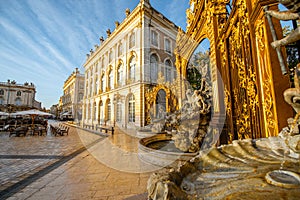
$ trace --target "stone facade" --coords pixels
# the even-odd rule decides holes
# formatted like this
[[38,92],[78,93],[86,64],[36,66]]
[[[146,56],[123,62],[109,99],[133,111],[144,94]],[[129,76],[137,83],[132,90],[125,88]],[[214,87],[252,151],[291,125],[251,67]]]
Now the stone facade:
[[122,23],[116,22],[116,27],[114,31],[107,30],[107,39],[100,38],[100,45],[95,45],[95,49],[91,49],[84,64],[85,72],[85,90],[83,108],[83,117],[82,122],[85,127],[94,127],[99,124],[114,125],[125,128],[140,127],[145,126],[145,94],[148,89],[156,85],[160,74],[164,77],[165,81],[169,82],[173,81],[176,76],[175,57],[173,53],[178,27],[153,8],[151,6],[148,1],[141,1],[133,11],[126,10],[126,17]]
[[61,100],[60,111],[60,118],[71,118],[75,120],[76,121],[81,120],[82,112],[82,103],[84,92],[84,75],[79,72],[78,68],[76,68],[76,69],[68,78],[65,82],[63,87],[63,91],[64,93],[60,100]]
[[21,110],[25,110],[31,108],[36,108],[40,109],[41,107],[41,103],[35,100],[35,96],[36,90],[35,85],[32,83],[17,84],[15,81],[11,81],[9,80],[6,82],[0,82],[0,110],[2,111],[11,112]]

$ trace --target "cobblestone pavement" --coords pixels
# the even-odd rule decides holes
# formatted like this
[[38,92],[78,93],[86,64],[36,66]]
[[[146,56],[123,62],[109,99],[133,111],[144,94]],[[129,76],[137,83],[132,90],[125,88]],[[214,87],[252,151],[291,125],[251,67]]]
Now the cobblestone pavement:
[[117,130],[114,135],[108,137],[94,134],[84,130],[74,128],[70,128],[69,136],[53,136],[49,133],[45,136],[8,137],[8,133],[0,133],[0,199],[106,199],[147,199],[146,190],[147,181],[151,173],[157,169],[153,166],[140,162],[137,156],[137,139],[129,136]]

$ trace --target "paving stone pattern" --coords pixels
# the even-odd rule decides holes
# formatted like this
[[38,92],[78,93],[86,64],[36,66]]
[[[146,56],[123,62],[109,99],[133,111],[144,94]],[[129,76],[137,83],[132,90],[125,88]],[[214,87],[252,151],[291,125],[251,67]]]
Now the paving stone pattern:
[[[68,136],[59,136],[55,137],[48,132],[47,136],[8,137],[8,133],[0,133],[0,199],[66,199],[101,199],[108,200],[112,199],[116,200],[121,199],[133,200],[138,199],[147,199],[146,188],[148,178],[152,172],[144,173],[130,173],[117,170],[103,164],[90,153],[88,149],[104,141],[113,144],[118,145],[118,148],[123,148],[122,143],[130,141],[132,145],[125,144],[125,151],[136,151],[137,147],[137,139],[131,137],[121,132],[116,131],[113,137],[107,137],[74,128],[70,128],[70,132]],[[109,149],[104,149],[102,154],[110,154]],[[86,141],[82,141],[82,134],[88,135],[90,137],[84,137]],[[114,155],[121,157],[123,155]]]

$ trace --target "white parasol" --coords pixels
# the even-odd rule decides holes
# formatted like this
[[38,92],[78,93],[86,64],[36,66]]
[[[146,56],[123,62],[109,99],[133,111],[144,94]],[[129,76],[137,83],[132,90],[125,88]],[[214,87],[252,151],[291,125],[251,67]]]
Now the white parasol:
[[52,114],[45,112],[35,109],[31,109],[31,110],[20,111],[15,113],[11,113],[11,115],[15,116],[20,115],[30,115],[32,119],[32,127],[34,124],[34,120],[35,116],[51,116]]
[[30,109],[32,110],[19,111],[15,113],[11,113],[11,115],[23,115],[38,116],[36,115],[43,116],[48,116],[52,115],[52,114],[45,112],[35,109]]
[[0,111],[0,116],[8,116],[10,114],[5,112]]

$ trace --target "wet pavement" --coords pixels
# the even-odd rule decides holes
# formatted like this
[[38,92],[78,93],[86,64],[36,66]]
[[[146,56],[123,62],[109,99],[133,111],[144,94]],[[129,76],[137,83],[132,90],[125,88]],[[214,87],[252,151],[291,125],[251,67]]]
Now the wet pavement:
[[148,177],[158,168],[142,162],[138,159],[137,150],[138,139],[128,135],[117,129],[114,135],[106,136],[92,133],[88,131],[71,127],[68,136],[59,136],[55,137],[48,132],[47,136],[9,137],[9,133],[0,133],[0,199],[103,199],[107,200],[114,199],[147,199],[146,189]]

